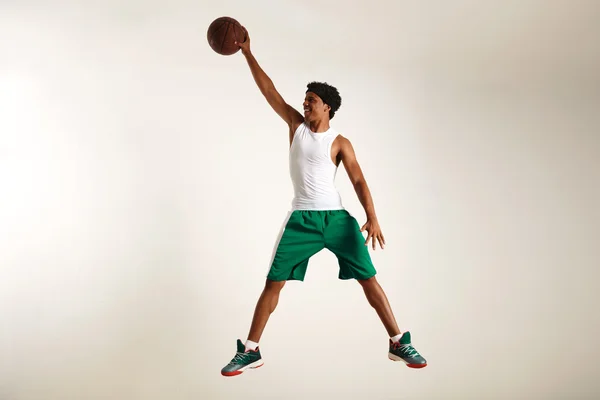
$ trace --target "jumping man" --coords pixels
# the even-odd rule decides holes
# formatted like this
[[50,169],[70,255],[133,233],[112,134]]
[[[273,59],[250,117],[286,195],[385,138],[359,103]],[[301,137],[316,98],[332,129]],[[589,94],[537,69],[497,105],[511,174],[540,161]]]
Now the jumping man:
[[[270,316],[277,306],[280,292],[288,280],[304,280],[310,257],[325,248],[334,253],[338,260],[340,280],[355,279],[360,283],[370,305],[375,309],[389,336],[389,358],[395,361],[403,361],[408,367],[421,368],[426,366],[427,362],[412,345],[410,332],[400,331],[386,296],[376,279],[376,271],[372,263],[367,246],[370,242],[374,251],[377,242],[383,250],[385,240],[378,222],[370,192],[350,141],[330,127],[330,122],[341,105],[341,99],[337,89],[327,83],[313,82],[308,84],[303,106],[304,116],[285,102],[270,79],[258,64],[250,49],[249,35],[244,43],[237,43],[246,59],[256,84],[272,108],[289,126],[289,168],[295,194],[292,203],[292,208],[286,219],[275,247],[264,289],[256,305],[252,322],[246,342],[237,339],[237,351],[234,357],[220,372],[225,376],[236,376],[248,369],[260,367],[263,363],[259,347],[259,341]],[[361,228],[355,218],[348,213],[342,205],[341,197],[334,184],[335,176],[340,162],[344,166],[366,214],[366,222]],[[365,229],[368,233],[366,241],[362,233]]]

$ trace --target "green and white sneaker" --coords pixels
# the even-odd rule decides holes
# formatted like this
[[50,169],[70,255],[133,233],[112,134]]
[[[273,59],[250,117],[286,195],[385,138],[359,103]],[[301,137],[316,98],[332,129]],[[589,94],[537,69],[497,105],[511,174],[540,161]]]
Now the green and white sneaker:
[[410,332],[406,331],[397,343],[393,343],[390,338],[389,343],[389,351],[388,356],[390,360],[397,361],[403,361],[409,368],[422,368],[427,366],[427,362],[417,351],[412,345]]
[[237,350],[236,354],[230,362],[221,370],[221,374],[226,377],[239,375],[248,369],[258,368],[264,364],[260,353],[260,349],[245,351],[245,346],[238,338],[237,343]]

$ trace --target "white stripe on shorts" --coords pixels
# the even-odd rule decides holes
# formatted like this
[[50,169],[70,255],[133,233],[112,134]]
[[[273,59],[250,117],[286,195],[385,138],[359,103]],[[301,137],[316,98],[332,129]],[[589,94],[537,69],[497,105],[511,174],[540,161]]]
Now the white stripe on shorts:
[[289,211],[286,216],[281,227],[277,238],[274,245],[271,258],[267,269],[267,276],[268,276],[275,257],[279,244],[281,240],[287,224],[293,212],[294,211]]

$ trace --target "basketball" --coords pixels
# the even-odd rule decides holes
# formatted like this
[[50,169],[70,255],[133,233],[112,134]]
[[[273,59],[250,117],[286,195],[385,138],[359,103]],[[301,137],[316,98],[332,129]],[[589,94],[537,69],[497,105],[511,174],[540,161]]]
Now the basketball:
[[207,32],[207,39],[210,46],[216,53],[223,55],[230,55],[234,54],[239,50],[239,46],[235,45],[235,41],[242,43],[246,40],[246,29],[236,20],[230,17],[221,17],[214,20],[210,25]]

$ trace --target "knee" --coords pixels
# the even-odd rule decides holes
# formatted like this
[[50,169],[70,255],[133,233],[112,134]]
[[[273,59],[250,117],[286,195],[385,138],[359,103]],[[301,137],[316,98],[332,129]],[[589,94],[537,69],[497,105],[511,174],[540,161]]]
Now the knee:
[[284,281],[275,281],[267,279],[266,283],[265,284],[265,291],[275,292],[277,293],[281,291],[281,290],[284,286],[286,282]]
[[372,277],[367,279],[358,280],[358,283],[364,288],[368,288],[378,284],[375,276]]

